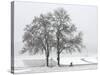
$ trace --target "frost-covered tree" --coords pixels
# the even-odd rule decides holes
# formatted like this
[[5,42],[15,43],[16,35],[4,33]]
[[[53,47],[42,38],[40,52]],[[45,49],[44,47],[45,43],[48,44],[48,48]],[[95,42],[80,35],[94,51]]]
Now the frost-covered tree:
[[45,53],[46,59],[46,65],[49,66],[49,54],[52,47],[52,44],[50,44],[54,42],[53,41],[52,31],[53,33],[52,29],[51,24],[49,20],[50,15],[49,14],[45,15],[42,14],[38,17],[34,17],[33,22],[29,25],[26,26],[25,31],[23,38],[23,41],[25,45],[23,48],[22,53],[26,53],[24,52],[29,51],[29,53],[33,54],[40,53],[40,52]]
[[78,51],[81,52],[81,48],[83,47],[82,42],[82,33],[80,32],[76,34],[78,35],[75,35],[76,33],[77,28],[75,26],[72,22],[71,24],[71,20],[70,17],[67,13],[63,8],[58,8],[60,9],[55,10],[52,17],[52,25],[53,27],[56,31],[56,36],[55,34],[56,38],[56,40],[57,44],[56,42],[57,47],[56,45],[57,51],[57,56],[58,66],[60,66],[60,53],[61,55],[62,51],[65,51],[71,53],[74,51]]

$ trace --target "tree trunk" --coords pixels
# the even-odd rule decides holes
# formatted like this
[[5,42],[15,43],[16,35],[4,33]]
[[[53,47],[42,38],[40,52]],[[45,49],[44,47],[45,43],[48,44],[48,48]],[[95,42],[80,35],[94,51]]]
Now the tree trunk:
[[58,60],[57,65],[60,66],[60,54],[59,49],[60,51],[59,44],[59,29],[57,32],[57,36],[56,34],[57,38],[57,62]]
[[60,65],[60,53],[58,51],[57,55],[57,59],[58,63],[57,63],[59,67]]
[[46,59],[46,65],[48,68],[49,64],[49,56],[47,54]]

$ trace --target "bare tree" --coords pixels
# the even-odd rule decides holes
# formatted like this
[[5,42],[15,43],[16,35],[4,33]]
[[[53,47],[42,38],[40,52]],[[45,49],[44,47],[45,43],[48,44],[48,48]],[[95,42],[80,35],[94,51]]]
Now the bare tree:
[[70,51],[68,52],[72,53],[72,51],[76,51],[76,50],[80,52],[81,52],[81,48],[83,47],[82,43],[82,39],[81,34],[80,32],[77,36],[74,36],[74,32],[76,32],[76,28],[77,29],[74,24],[71,23],[71,20],[69,16],[66,11],[62,8],[60,8],[54,11],[52,19],[53,23],[52,24],[53,26],[56,30],[56,36],[57,44],[56,42],[57,47],[56,45],[57,49],[57,56],[58,66],[60,66],[60,55],[63,50]]
[[23,42],[25,42],[25,45],[22,51],[22,53],[26,53],[24,52],[29,51],[32,55],[32,53],[35,54],[40,52],[44,53],[42,52],[45,52],[46,60],[46,65],[49,66],[49,55],[52,45],[53,44],[51,44],[53,39],[51,38],[54,36],[51,35],[53,31],[52,30],[51,26],[49,25],[51,25],[49,19],[50,15],[49,14],[45,15],[41,14],[39,17],[35,17],[33,20],[32,24],[26,26],[25,31],[25,33],[23,39],[24,39]]

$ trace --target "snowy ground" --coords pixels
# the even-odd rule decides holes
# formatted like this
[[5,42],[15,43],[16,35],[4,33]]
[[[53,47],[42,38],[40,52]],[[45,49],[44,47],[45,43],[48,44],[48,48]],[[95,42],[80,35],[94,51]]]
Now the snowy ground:
[[76,65],[71,67],[69,66],[57,67],[58,66],[54,67],[36,67],[34,68],[30,67],[32,68],[27,68],[20,70],[15,70],[15,74],[27,74],[32,73],[36,73],[40,72],[38,73],[47,72],[57,72],[70,71],[84,70],[88,70],[88,69],[92,70],[97,69],[97,64],[91,64],[89,65]]
[[[65,58],[61,58],[60,62],[62,66],[60,67],[59,67],[56,65],[57,63],[56,59],[52,59],[52,62],[50,58],[49,63],[49,65],[54,65],[51,67],[46,67],[45,64],[45,59],[34,59],[31,57],[29,58],[23,58],[25,59],[22,58],[18,59],[20,58],[16,58],[15,61],[15,73],[32,73],[36,72],[34,73],[41,72],[50,72],[63,71],[78,70],[94,69],[98,68],[97,67],[97,57],[80,57],[82,58],[78,57],[73,57]],[[72,67],[69,66],[72,61],[73,65]]]

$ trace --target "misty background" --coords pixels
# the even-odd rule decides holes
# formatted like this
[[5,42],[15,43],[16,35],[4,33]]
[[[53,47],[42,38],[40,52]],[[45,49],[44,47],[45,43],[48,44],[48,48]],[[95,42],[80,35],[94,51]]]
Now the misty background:
[[[49,12],[53,12],[55,9],[60,8],[64,8],[68,13],[69,14],[73,24],[75,24],[75,27],[76,25],[78,31],[82,31],[83,33],[83,44],[87,47],[82,49],[82,53],[81,54],[77,52],[72,54],[73,55],[68,54],[64,54],[60,56],[63,57],[67,57],[65,56],[69,57],[76,56],[76,57],[83,56],[97,56],[97,40],[98,42],[97,37],[97,8],[96,6],[74,5],[61,4],[57,4],[41,3],[25,2],[15,2],[14,13],[14,51],[15,57],[21,57],[25,56],[24,57],[28,56],[28,53],[22,54],[24,55],[19,54],[19,53],[23,46],[23,44],[22,40],[23,40],[22,36],[24,35],[24,31],[25,25],[30,24],[32,21],[34,17],[34,16],[38,16],[42,13],[43,14],[45,14]],[[46,56],[42,55],[42,56],[38,54],[33,56],[35,57],[33,58],[41,58]],[[52,51],[51,56],[56,57],[55,52],[53,52]]]

